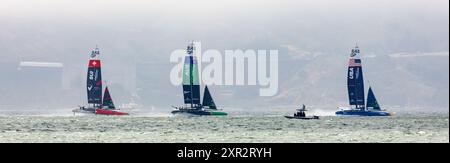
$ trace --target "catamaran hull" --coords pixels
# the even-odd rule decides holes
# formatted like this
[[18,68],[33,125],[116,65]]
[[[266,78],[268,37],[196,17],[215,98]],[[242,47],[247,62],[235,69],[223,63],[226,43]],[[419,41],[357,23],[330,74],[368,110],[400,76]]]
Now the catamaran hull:
[[83,108],[80,108],[72,110],[73,113],[76,114],[74,113],[89,114],[95,114],[95,108],[85,108],[81,109]]
[[391,116],[394,114],[384,111],[380,111],[362,110],[339,110],[341,111],[336,111],[336,113],[335,114],[339,116]]
[[96,109],[95,112],[95,114],[106,115],[129,115],[129,113],[112,110],[106,109]]
[[219,111],[210,111],[202,110],[188,109],[184,109],[182,110],[174,110],[170,113],[175,114],[187,114],[192,115],[207,116],[211,116],[209,115],[216,116],[223,116],[227,115],[227,113]]

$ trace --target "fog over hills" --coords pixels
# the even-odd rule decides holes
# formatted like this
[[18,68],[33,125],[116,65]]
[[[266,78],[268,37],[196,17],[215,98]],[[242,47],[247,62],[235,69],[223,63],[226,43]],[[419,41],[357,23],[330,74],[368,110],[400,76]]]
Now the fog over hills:
[[[90,50],[96,46],[100,47],[103,63],[103,78],[107,81],[116,104],[129,103],[133,100],[145,108],[155,107],[165,109],[182,103],[182,87],[171,85],[169,72],[175,64],[169,62],[170,53],[177,49],[184,49],[191,40],[202,41],[202,50],[217,49],[224,55],[225,50],[245,49],[279,50],[279,91],[274,97],[258,97],[259,86],[209,86],[217,105],[229,108],[258,110],[260,107],[278,109],[302,104],[330,110],[347,105],[346,76],[348,58],[351,48],[358,44],[362,53],[362,61],[366,86],[371,85],[382,106],[407,108],[412,107],[433,108],[449,110],[449,2],[445,0],[379,0],[346,0],[338,1],[330,0],[306,1],[282,0],[234,0],[222,1],[196,0],[186,1],[168,0],[142,1],[94,0],[90,1],[52,0],[35,1],[17,0],[0,0],[0,85],[0,109],[17,107],[60,108],[71,108],[85,103],[85,76]],[[19,63],[24,61],[62,63],[61,71],[20,69]],[[32,87],[42,87],[49,78],[59,78],[61,83],[54,92]],[[23,74],[33,73],[35,77]],[[29,93],[36,90],[41,93]]]

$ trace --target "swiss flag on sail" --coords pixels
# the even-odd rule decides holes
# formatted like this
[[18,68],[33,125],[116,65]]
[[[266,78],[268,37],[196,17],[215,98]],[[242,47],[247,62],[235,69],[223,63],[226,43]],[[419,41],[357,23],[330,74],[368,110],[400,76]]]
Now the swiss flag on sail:
[[101,67],[101,63],[100,60],[90,60],[89,63],[89,67],[101,68],[99,67]]

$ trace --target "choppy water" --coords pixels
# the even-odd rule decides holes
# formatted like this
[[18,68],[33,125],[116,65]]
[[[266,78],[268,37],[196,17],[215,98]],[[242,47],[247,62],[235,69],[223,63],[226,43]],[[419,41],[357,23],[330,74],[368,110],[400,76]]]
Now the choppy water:
[[292,120],[286,119],[281,115],[248,114],[244,116],[240,115],[232,115],[224,117],[184,117],[164,115],[148,117],[125,116],[121,117],[111,116],[31,116],[24,115],[20,116],[0,116],[0,142],[309,142],[441,142],[449,143],[449,113],[418,114],[405,114],[392,117],[339,117],[331,116],[323,117],[319,120]]

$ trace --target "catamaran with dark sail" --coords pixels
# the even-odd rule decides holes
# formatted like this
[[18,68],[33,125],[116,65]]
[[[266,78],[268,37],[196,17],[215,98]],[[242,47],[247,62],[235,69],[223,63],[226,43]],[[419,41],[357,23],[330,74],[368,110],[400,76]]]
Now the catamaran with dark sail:
[[102,101],[102,90],[103,92],[102,86],[103,84],[101,72],[101,62],[99,58],[100,52],[97,46],[91,53],[91,54],[88,66],[87,80],[86,84],[87,92],[88,106],[83,106],[73,110],[74,113],[86,113],[97,114],[120,115],[127,115],[128,113],[116,111],[109,92],[108,88],[105,89],[105,94]]
[[194,43],[191,43],[187,48],[187,55],[185,59],[183,71],[183,83],[182,81],[183,86],[184,106],[173,107],[175,108],[171,113],[175,114],[184,113],[195,115],[227,115],[227,113],[218,110],[209,90],[207,86],[205,86],[204,94],[203,103],[201,103],[200,98],[200,85],[198,69],[198,62],[197,58],[194,53],[195,47]]
[[380,106],[379,106],[374,94],[371,88],[369,88],[369,92],[366,104],[365,99],[364,83],[362,67],[360,56],[360,51],[357,45],[352,51],[350,56],[348,70],[347,85],[350,108],[342,108],[336,112],[336,115],[343,115],[366,116],[390,116],[391,113],[381,110]]

